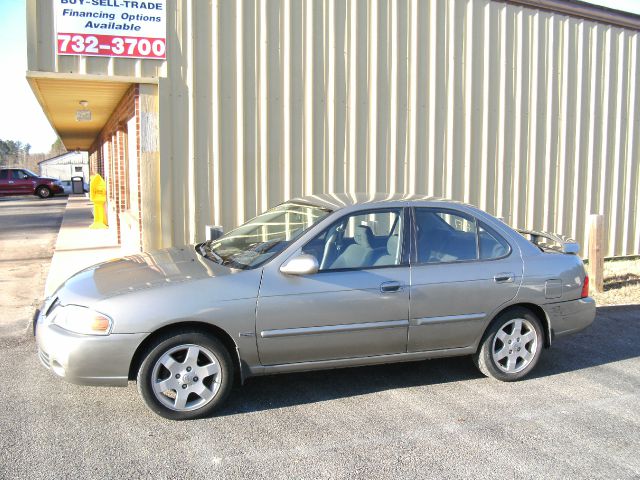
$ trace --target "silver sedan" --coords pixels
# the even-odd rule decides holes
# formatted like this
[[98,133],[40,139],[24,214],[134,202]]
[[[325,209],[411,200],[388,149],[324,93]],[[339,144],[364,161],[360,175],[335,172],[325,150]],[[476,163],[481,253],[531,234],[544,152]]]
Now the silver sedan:
[[304,197],[283,203],[219,238],[196,245],[140,254],[95,265],[72,276],[43,304],[34,323],[41,362],[60,377],[77,384],[123,386],[136,379],[141,396],[153,411],[169,419],[188,419],[208,415],[223,403],[235,381],[241,383],[251,376],[469,355],[483,374],[505,382],[521,379],[533,370],[543,351],[557,338],[584,329],[595,320],[595,303],[588,295],[588,280],[575,243],[559,235],[517,230],[471,205],[419,196],[334,194]]

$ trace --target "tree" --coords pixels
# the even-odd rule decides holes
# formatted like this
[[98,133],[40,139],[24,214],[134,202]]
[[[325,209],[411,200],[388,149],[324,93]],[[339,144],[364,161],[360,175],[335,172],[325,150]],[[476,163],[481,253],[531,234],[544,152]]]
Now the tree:
[[67,151],[60,138],[57,138],[55,142],[52,145],[49,154],[51,156],[57,156],[67,152],[65,151]]
[[15,166],[19,167],[32,168],[42,156],[42,154],[37,154],[34,156],[31,152],[32,146],[28,143],[22,143],[21,141],[11,140],[4,140],[0,139],[0,165],[5,166]]

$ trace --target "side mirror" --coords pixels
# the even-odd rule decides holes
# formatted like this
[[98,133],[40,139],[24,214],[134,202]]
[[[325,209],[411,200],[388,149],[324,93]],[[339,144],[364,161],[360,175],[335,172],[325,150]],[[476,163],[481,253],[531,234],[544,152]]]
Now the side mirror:
[[206,225],[205,228],[205,240],[216,240],[224,235],[224,231],[222,226],[210,225]]
[[314,256],[307,254],[299,254],[288,261],[279,268],[281,272],[288,275],[307,275],[317,273],[319,269],[319,265],[317,260]]

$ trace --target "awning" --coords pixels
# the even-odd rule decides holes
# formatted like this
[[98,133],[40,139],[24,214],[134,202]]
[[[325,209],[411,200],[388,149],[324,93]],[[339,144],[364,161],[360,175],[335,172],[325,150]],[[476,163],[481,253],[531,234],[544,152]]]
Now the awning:
[[[144,79],[128,77],[108,77],[96,75],[48,73],[42,72],[27,72],[27,79],[47,118],[65,146],[69,151],[78,150],[89,150],[129,87],[135,83],[156,83],[157,79]],[[77,111],[86,110],[90,111],[91,120],[86,121],[78,121],[77,116]]]

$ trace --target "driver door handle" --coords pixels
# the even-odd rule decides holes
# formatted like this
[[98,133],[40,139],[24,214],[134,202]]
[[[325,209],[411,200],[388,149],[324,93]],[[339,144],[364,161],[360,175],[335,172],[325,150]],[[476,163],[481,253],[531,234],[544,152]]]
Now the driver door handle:
[[403,286],[399,283],[401,282],[393,281],[387,281],[389,282],[385,282],[380,285],[380,290],[382,293],[397,292],[401,290]]
[[510,272],[501,272],[503,273],[499,273],[494,276],[494,281],[497,283],[510,283],[514,282],[515,274]]

